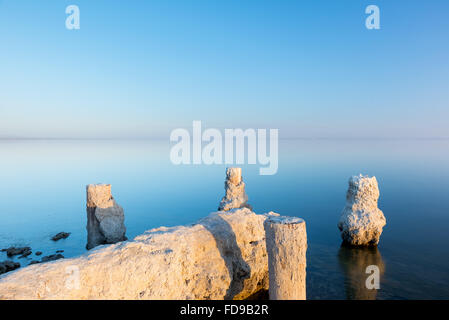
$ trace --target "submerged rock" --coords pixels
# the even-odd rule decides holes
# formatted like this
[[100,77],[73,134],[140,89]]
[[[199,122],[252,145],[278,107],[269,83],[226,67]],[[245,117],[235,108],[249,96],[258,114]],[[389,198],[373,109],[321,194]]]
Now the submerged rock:
[[70,233],[65,232],[61,232],[57,234],[51,238],[51,240],[56,241],[60,240],[61,239],[67,239],[65,238],[69,237]]
[[32,252],[31,249],[30,250],[26,250],[21,254],[23,255],[19,256],[19,259],[29,257],[27,256],[31,255]]
[[7,251],[6,252],[8,257],[12,257],[18,255],[23,255],[20,257],[25,257],[31,254],[31,248],[29,247],[11,247],[9,248],[0,250],[3,252]]
[[42,252],[40,251],[38,251],[34,254],[37,256],[43,255],[42,254]]
[[20,268],[20,263],[15,262],[7,260],[6,261],[0,262],[0,274],[2,274]]
[[225,189],[225,195],[222,199],[219,206],[218,210],[223,211],[227,211],[233,209],[246,207],[252,210],[251,205],[247,204],[248,198],[245,192],[245,184],[242,180],[241,172],[242,172],[241,168],[227,168],[226,174]]
[[42,257],[41,262],[45,262],[54,261],[59,259],[63,259],[64,257],[63,255],[59,254],[55,254],[51,255]]
[[371,177],[359,175],[351,177],[349,181],[349,187],[346,198],[346,205],[343,210],[341,217],[338,223],[338,228],[340,229],[342,238],[344,243],[355,246],[377,245],[383,229],[386,224],[386,220],[382,212],[378,207],[379,190],[377,181],[375,177]]
[[32,260],[29,264],[30,265],[42,263],[53,261],[65,258],[63,255],[59,254],[52,254],[54,255],[50,255],[42,257],[41,261],[36,260]]
[[91,249],[99,245],[106,244],[112,244],[127,240],[126,235],[125,237],[126,229],[124,222],[124,210],[115,201],[111,194],[111,184],[91,184],[86,187],[87,195],[87,226],[88,236],[86,248]]

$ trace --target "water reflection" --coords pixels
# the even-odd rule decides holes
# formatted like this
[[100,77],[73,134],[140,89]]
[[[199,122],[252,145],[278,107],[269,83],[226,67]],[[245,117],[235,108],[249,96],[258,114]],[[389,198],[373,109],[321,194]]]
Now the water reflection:
[[364,247],[358,248],[342,245],[339,250],[338,254],[338,258],[341,269],[342,268],[345,279],[344,283],[347,300],[375,300],[377,295],[377,289],[368,289],[365,284],[367,279],[372,273],[366,273],[367,266],[374,265],[379,268],[379,275],[381,280],[385,270],[385,266],[379,250],[377,247]]

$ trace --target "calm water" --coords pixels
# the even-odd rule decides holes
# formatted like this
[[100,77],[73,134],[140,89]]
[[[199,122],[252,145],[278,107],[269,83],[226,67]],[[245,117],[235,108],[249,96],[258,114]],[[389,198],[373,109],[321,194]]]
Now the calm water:
[[[258,165],[244,166],[244,178],[251,204],[257,213],[273,211],[286,215],[303,217],[307,222],[308,240],[307,299],[449,299],[449,141],[307,141],[280,141],[278,174],[273,176],[258,176]],[[86,240],[85,185],[91,183],[111,183],[116,201],[124,207],[128,238],[132,238],[148,229],[162,225],[171,226],[193,222],[215,210],[224,192],[225,166],[173,166],[169,160],[169,143],[145,141],[2,141],[0,147],[0,249],[12,246],[31,246],[34,252],[40,250],[46,255],[61,249],[67,258],[84,253]],[[359,173],[377,176],[381,193],[379,205],[388,220],[378,250],[351,250],[340,247],[340,237],[336,225],[345,202],[348,176]],[[380,290],[374,292],[363,289],[366,265],[377,264],[382,272]],[[54,243],[49,237],[61,231],[72,232],[68,239]],[[27,259],[15,259],[25,266],[34,257],[34,253]],[[0,253],[0,261],[7,259],[5,253]]]

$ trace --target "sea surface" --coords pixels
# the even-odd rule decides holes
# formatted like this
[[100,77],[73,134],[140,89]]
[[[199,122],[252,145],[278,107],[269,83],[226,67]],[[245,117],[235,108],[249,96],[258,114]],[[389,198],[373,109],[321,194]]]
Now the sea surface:
[[[283,215],[301,217],[306,219],[309,245],[307,255],[307,299],[449,299],[449,140],[281,140],[279,146],[279,169],[275,176],[259,176],[259,165],[243,165],[243,175],[249,200],[256,213],[277,212]],[[65,258],[85,253],[86,233],[85,186],[91,183],[111,183],[114,198],[124,208],[128,239],[132,238],[153,227],[177,225],[191,223],[216,210],[224,191],[225,165],[173,165],[169,158],[170,145],[168,141],[120,141],[0,140],[0,249],[12,246],[31,246],[34,253],[27,258],[13,258],[24,266],[37,257],[33,254],[38,250],[47,256],[63,249]],[[342,247],[337,223],[344,205],[349,176],[360,173],[376,176],[380,190],[379,206],[386,216],[387,222],[378,249],[351,249]],[[378,265],[380,273],[380,290],[367,290],[364,284],[368,276],[365,272],[368,265]],[[50,238],[60,231],[71,232],[69,238],[54,243]],[[7,260],[6,253],[0,253],[0,261]]]

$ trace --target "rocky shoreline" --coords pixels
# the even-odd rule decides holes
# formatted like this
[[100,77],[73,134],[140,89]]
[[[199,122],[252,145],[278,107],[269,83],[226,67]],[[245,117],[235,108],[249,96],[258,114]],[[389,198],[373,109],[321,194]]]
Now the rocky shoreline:
[[[18,259],[26,258],[30,256],[33,251],[31,247],[26,246],[24,247],[12,247],[1,249],[0,252],[6,252],[8,258],[13,258],[19,255]],[[51,254],[46,256],[43,256],[40,261],[38,260],[31,260],[28,265],[53,261],[65,258],[62,254],[65,250],[56,250],[55,254]],[[8,272],[13,271],[21,267],[21,263],[8,260],[4,260],[6,261],[0,262],[0,275]],[[70,233],[64,232],[60,232],[51,238],[51,240],[56,241],[69,237]],[[36,251],[35,255],[40,257],[43,253],[40,251]]]

